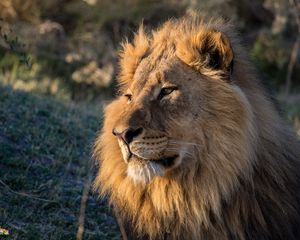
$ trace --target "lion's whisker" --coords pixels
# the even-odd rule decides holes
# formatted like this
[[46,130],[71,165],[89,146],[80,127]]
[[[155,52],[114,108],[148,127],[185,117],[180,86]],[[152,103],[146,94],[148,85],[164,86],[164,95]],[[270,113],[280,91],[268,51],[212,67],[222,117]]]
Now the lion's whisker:
[[177,144],[192,145],[199,146],[203,146],[201,145],[196,143],[183,141],[175,140],[169,140],[169,143]]
[[151,178],[150,174],[151,176],[150,171],[147,165],[146,164],[143,168],[146,176],[145,176],[147,181],[145,182],[149,182]]
[[[180,147],[180,146],[173,144],[169,144],[169,147],[173,147],[173,149],[176,149],[174,147]],[[191,145],[194,147],[199,151],[202,149],[198,146],[194,145]],[[179,148],[177,148],[177,149],[178,149]]]
[[[183,154],[191,157],[194,157],[194,155],[188,151],[186,150],[182,151]],[[165,150],[168,151],[176,151],[179,149],[175,148],[169,148],[169,147]]]
[[148,166],[152,169],[154,176],[156,172],[152,163],[149,163]]
[[[173,149],[178,150],[180,149],[180,146],[172,144],[169,144],[168,148],[172,147]],[[201,150],[200,147],[196,146],[192,146],[195,148],[199,151]],[[176,147],[177,147],[177,148],[176,149]]]
[[186,145],[190,145],[196,148],[200,151],[203,146],[202,145],[190,142],[178,141],[174,140],[170,140],[169,143],[169,145],[174,146]]

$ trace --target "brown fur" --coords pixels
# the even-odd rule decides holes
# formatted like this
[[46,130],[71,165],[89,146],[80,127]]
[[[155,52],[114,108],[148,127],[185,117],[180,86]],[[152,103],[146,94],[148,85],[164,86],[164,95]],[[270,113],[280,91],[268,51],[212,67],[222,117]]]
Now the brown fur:
[[[132,43],[124,43],[121,58],[120,87],[123,92],[132,94],[132,101],[122,95],[105,108],[105,119],[103,129],[95,143],[94,157],[100,162],[99,172],[94,184],[102,195],[108,194],[111,203],[117,210],[130,231],[132,238],[164,239],[299,239],[299,167],[300,145],[297,139],[277,113],[265,92],[260,85],[231,25],[221,20],[212,20],[205,22],[201,17],[187,17],[179,20],[170,20],[151,34],[145,34],[142,26]],[[147,182],[135,182],[127,173],[129,165],[123,159],[117,138],[112,135],[112,129],[118,126],[128,127],[143,126],[145,134],[136,144],[146,144],[146,150],[139,150],[142,155],[150,153],[148,147],[153,143],[155,149],[157,142],[146,142],[161,134],[168,139],[166,149],[162,152],[155,150],[164,155],[169,151],[173,153],[180,153],[180,162],[174,167],[166,168],[161,175],[151,176]],[[175,84],[179,88],[161,101],[157,101],[156,89],[160,89],[165,84]],[[177,145],[171,149],[170,141],[179,140]]]

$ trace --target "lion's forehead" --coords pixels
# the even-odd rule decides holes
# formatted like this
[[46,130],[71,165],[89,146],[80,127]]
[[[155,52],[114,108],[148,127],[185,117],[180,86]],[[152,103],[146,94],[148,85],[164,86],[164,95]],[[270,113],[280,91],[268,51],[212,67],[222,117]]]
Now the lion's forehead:
[[172,79],[169,75],[174,75],[175,60],[174,56],[155,56],[158,54],[153,52],[154,56],[151,55],[143,59],[137,67],[130,86],[128,87],[133,91],[139,92],[146,88],[153,90],[163,82]]
[[133,81],[132,81],[130,86],[129,86],[132,91],[136,90],[137,91],[141,91],[149,81],[149,78],[153,72],[153,68],[152,64],[148,59],[144,59],[139,65],[137,68],[135,73],[133,77]]

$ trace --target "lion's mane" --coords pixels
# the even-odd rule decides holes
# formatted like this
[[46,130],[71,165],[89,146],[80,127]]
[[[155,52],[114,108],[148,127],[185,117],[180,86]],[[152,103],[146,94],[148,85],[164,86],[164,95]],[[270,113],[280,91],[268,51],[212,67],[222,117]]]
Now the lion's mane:
[[[123,220],[132,238],[165,239],[300,239],[299,230],[300,223],[299,202],[300,145],[297,138],[276,111],[268,95],[260,84],[254,70],[239,42],[237,35],[230,24],[220,20],[205,21],[201,18],[184,18],[177,20],[170,20],[156,31],[147,35],[141,27],[136,35],[133,44],[127,42],[123,44],[123,50],[121,54],[121,72],[119,78],[121,89],[132,79],[139,64],[151,51],[151,46],[168,43],[166,51],[173,52],[183,62],[202,74],[218,81],[226,82],[226,77],[220,71],[207,67],[204,59],[195,62],[195,45],[206,33],[206,29],[224,33],[230,41],[234,57],[234,65],[231,73],[234,84],[238,87],[244,103],[244,108],[240,110],[241,116],[235,116],[236,121],[228,122],[216,109],[230,113],[235,106],[229,97],[224,97],[224,102],[213,108],[217,117],[210,122],[206,129],[210,129],[214,133],[205,137],[204,149],[196,156],[201,160],[197,166],[192,169],[176,169],[170,177],[157,177],[147,184],[137,184],[127,177],[126,168],[117,141],[111,133],[115,116],[122,111],[123,106],[116,101],[112,103],[106,108],[104,126],[95,143],[94,156],[99,163],[99,170],[95,184],[101,195],[108,195],[110,203],[114,206]],[[242,115],[247,116],[247,124],[237,124]],[[217,40],[210,44],[219,44]],[[196,128],[187,131],[198,131]],[[226,92],[217,94],[231,94]]]

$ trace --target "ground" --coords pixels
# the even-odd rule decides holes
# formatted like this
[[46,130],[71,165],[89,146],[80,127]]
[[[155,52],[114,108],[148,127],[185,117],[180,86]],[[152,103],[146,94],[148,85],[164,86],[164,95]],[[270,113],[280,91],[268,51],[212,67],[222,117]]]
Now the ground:
[[[92,143],[96,133],[100,126],[100,112],[89,112],[77,106],[65,105],[55,100],[22,92],[16,92],[7,87],[0,87],[0,239],[75,239],[78,226],[82,193],[85,186],[93,176],[92,164],[90,158]],[[98,199],[91,189],[86,203],[85,228],[83,239],[119,239],[118,229],[111,210],[106,203],[105,199]]]

